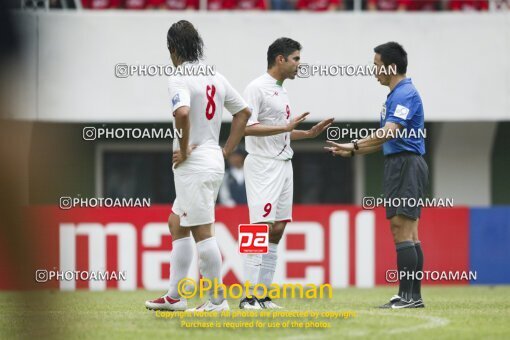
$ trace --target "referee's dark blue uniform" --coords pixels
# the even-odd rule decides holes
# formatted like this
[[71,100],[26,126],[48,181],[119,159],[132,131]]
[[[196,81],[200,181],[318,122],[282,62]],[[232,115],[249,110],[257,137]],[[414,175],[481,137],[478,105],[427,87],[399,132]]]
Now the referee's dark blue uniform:
[[[425,152],[425,145],[423,136],[424,126],[424,112],[421,97],[409,78],[405,78],[398,83],[388,95],[382,110],[380,123],[382,128],[388,122],[396,123],[402,126],[399,136],[384,143],[383,152],[385,157],[383,186],[385,198],[394,199],[394,198],[405,199],[413,198],[418,199],[424,197],[428,183],[428,167],[422,156]],[[397,206],[386,205],[386,214],[388,219],[396,215],[403,215],[415,220],[420,217],[421,207],[416,205],[412,206],[401,204]]]

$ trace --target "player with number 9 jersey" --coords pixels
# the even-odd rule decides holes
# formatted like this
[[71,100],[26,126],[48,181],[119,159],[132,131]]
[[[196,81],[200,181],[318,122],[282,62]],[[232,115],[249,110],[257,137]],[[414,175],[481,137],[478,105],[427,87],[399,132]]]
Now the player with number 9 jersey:
[[[264,254],[245,254],[243,261],[243,275],[245,283],[249,282],[254,285],[264,285],[269,291],[276,268],[278,244],[282,237],[287,224],[292,220],[293,188],[293,177],[291,140],[315,138],[333,122],[332,118],[321,121],[308,130],[295,129],[310,114],[306,112],[300,115],[292,116],[289,98],[283,83],[286,79],[294,79],[299,67],[301,46],[299,42],[285,37],[276,40],[269,46],[267,54],[268,70],[248,85],[244,93],[251,110],[251,117],[245,130],[247,153],[244,167],[247,197],[250,219],[250,223],[262,223],[270,225],[268,239],[268,252]],[[240,309],[281,308],[267,296],[257,300],[250,291],[239,303]]]

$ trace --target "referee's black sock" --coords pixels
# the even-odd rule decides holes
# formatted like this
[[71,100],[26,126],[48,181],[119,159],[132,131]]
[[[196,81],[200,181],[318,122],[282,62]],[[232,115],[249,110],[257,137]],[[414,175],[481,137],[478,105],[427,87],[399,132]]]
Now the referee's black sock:
[[[399,296],[405,300],[409,301],[412,297],[413,285],[413,278],[411,274],[415,272],[418,260],[418,258],[414,242],[412,241],[405,241],[396,244],[397,256],[397,265],[399,273],[400,280],[399,291]],[[407,274],[400,274],[404,272]]]
[[[414,301],[421,299],[421,280],[422,276],[420,276],[416,275],[414,280],[413,282],[413,286],[412,297]],[[416,272],[421,272],[423,271],[423,267],[424,259],[420,241],[419,243],[415,243],[415,247],[417,255],[417,259]],[[421,279],[416,279],[419,277]]]

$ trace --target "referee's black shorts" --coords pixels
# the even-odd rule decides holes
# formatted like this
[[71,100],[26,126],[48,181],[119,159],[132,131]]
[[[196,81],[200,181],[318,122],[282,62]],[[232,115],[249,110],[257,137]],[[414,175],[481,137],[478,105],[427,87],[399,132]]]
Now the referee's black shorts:
[[[385,156],[383,185],[384,197],[390,199],[389,201],[400,204],[386,204],[386,217],[389,219],[396,215],[403,215],[415,220],[420,217],[422,207],[418,204],[402,204],[415,201],[425,198],[426,191],[428,186],[428,167],[425,161],[421,155],[410,152],[402,152]],[[414,200],[409,201],[410,198],[414,198]]]

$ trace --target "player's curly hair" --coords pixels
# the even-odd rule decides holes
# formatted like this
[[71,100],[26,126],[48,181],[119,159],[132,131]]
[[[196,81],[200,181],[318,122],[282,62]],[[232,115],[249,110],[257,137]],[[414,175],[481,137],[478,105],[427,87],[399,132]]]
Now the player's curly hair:
[[203,58],[203,41],[197,30],[195,28],[189,21],[184,20],[180,20],[169,28],[167,35],[167,46],[171,54],[175,54],[183,61],[197,61]]
[[275,63],[275,60],[278,55],[282,55],[287,61],[288,56],[294,52],[303,49],[300,43],[290,38],[282,37],[273,42],[269,47],[267,53],[267,57],[268,69],[272,67]]

